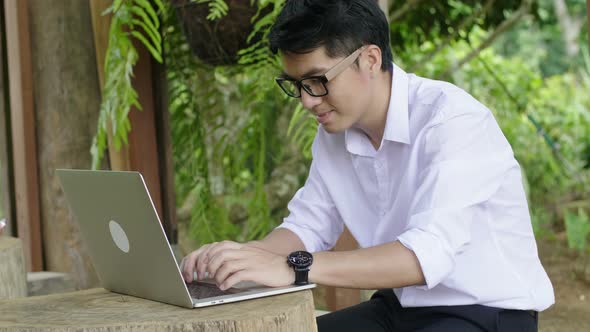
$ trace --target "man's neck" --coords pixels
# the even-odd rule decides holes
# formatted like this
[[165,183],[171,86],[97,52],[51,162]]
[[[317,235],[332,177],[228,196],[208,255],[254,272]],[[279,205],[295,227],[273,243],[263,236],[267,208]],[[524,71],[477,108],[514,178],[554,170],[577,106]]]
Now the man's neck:
[[372,103],[369,107],[369,111],[367,112],[364,120],[361,124],[360,128],[368,137],[375,149],[378,150],[380,147],[384,132],[391,95],[392,72],[389,71],[385,72],[380,72],[378,79],[382,81],[376,85],[377,89]]

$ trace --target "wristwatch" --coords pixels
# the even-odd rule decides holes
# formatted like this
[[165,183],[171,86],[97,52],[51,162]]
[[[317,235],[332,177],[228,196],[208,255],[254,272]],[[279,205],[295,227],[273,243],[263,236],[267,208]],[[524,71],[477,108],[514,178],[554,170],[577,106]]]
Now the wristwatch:
[[312,254],[306,251],[295,251],[288,255],[287,259],[287,263],[294,269],[295,273],[295,285],[305,285],[309,283],[308,278],[308,273],[313,262],[313,258]]

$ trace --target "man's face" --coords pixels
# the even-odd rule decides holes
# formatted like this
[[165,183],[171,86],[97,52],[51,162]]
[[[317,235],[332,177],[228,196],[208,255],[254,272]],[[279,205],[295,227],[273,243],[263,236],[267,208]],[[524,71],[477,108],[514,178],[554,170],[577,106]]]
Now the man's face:
[[[301,101],[304,107],[312,112],[326,131],[332,133],[341,132],[358,124],[369,107],[371,99],[371,91],[369,75],[363,69],[362,53],[359,59],[360,69],[354,63],[326,84],[329,93],[325,96],[319,97],[312,96],[301,88]],[[311,52],[303,54],[286,53],[282,55],[284,74],[288,77],[294,79],[300,79],[312,76],[322,75],[345,58],[330,58],[326,54],[323,46]]]

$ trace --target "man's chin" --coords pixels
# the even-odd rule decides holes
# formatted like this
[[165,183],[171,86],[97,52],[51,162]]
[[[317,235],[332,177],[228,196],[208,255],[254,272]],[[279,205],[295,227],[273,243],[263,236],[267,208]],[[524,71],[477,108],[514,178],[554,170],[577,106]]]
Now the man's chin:
[[345,128],[342,128],[331,123],[327,123],[329,124],[322,124],[322,128],[328,133],[333,134],[339,133],[345,131]]

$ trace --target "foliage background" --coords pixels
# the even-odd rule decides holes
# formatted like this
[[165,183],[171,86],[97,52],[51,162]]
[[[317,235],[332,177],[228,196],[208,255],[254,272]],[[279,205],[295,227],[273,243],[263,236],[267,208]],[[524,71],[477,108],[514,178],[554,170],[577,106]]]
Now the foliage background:
[[[550,237],[565,232],[571,248],[583,253],[589,251],[590,169],[590,61],[588,54],[588,32],[585,0],[484,0],[450,0],[434,2],[416,0],[407,2],[390,1],[389,17],[394,61],[407,70],[422,76],[450,81],[469,92],[492,110],[511,144],[524,172],[534,227],[537,235]],[[285,0],[251,0],[258,13],[251,19],[250,45],[239,53],[235,64],[210,66],[196,57],[191,50],[176,12],[180,5],[178,0],[160,9],[163,56],[167,71],[179,222],[188,247],[224,239],[243,241],[260,238],[278,224],[286,213],[286,204],[298,187],[303,183],[310,160],[310,145],[317,129],[316,123],[295,100],[287,99],[272,80],[280,71],[280,60],[267,49],[265,36]],[[232,2],[220,0],[186,0],[181,5],[208,6],[207,18],[218,29],[232,10]],[[560,4],[566,6],[565,14],[558,10]]]

